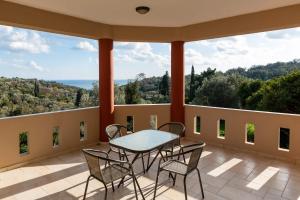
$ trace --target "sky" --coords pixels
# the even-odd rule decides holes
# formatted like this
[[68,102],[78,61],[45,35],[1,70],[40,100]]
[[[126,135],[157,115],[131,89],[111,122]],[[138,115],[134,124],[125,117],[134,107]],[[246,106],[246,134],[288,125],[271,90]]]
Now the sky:
[[[11,77],[34,78],[49,80],[97,80],[99,76],[98,43],[96,40],[43,32],[13,27],[0,25],[0,76]],[[281,61],[285,62],[300,58],[300,28],[294,28],[275,31],[228,37],[199,41],[185,43],[185,73],[189,74],[193,64],[197,74],[210,67],[221,71],[225,71],[231,68],[241,67],[248,68],[254,65],[262,65]],[[114,76],[116,80],[123,79],[132,79],[139,73],[145,73],[146,77],[157,76],[161,76],[168,70],[170,74],[170,43],[144,43],[122,42],[114,42]]]

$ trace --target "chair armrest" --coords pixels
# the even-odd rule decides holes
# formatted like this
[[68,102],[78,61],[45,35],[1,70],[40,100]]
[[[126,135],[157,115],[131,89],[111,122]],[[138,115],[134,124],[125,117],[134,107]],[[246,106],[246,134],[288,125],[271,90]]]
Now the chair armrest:
[[[203,143],[198,143],[187,145],[181,145],[180,148],[179,152],[183,152],[184,154],[189,153],[195,149],[192,147],[199,147],[197,148],[202,147],[204,147],[206,145],[205,142],[201,142]],[[188,151],[184,151],[185,149],[189,149],[189,150]],[[191,148],[190,150],[189,148]]]
[[82,151],[88,153],[88,154],[92,154],[99,157],[100,156],[96,154],[104,154],[108,159],[108,153],[104,151],[95,149],[82,149]]

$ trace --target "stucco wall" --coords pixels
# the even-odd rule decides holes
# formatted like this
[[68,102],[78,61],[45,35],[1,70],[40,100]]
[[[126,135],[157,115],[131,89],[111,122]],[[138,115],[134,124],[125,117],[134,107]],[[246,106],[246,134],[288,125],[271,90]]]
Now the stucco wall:
[[[99,110],[98,106],[93,108],[88,108],[66,111],[39,114],[7,118],[0,119],[0,150],[1,154],[0,159],[0,169],[9,166],[21,163],[25,163],[32,160],[45,157],[53,156],[57,154],[76,149],[91,144],[95,144],[98,142],[99,132]],[[24,131],[28,131],[29,154],[23,155],[19,155],[19,134]],[[52,131],[55,126],[60,126],[60,146],[53,148],[52,143]],[[80,141],[80,121],[84,121],[87,126],[87,137],[85,141]]]
[[[240,110],[236,109],[230,109],[185,105],[185,124],[187,128],[186,135],[189,138],[193,140],[203,140],[208,143],[215,144],[230,148],[234,148],[248,151],[252,151],[274,157],[288,159],[296,162],[300,162],[300,149],[299,145],[300,141],[300,115],[285,114],[265,112]],[[283,151],[278,149],[279,132],[280,128],[290,128],[290,151]],[[253,145],[245,143],[246,129],[246,123],[250,122],[255,124],[255,144]],[[218,121],[220,119],[225,119],[226,123],[225,139],[221,139],[217,137]],[[194,132],[194,116],[201,116],[201,134],[195,134]]]
[[137,131],[150,128],[150,116],[153,115],[157,115],[157,126],[159,126],[165,123],[170,121],[170,104],[148,104],[143,105],[121,105],[115,106],[115,123],[119,123],[125,125],[126,125],[126,122],[127,116],[133,116],[134,118],[134,131]]

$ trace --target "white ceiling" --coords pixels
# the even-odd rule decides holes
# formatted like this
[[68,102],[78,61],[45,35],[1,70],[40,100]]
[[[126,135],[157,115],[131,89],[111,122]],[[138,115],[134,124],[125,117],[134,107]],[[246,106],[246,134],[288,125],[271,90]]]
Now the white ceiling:
[[[300,4],[300,0],[6,0],[8,1],[46,10],[64,14],[89,20],[114,25],[146,26],[169,27],[176,27],[189,25],[228,17],[260,11],[296,4]],[[142,5],[150,6],[151,10],[148,14],[144,15],[137,14],[135,11],[135,7]]]

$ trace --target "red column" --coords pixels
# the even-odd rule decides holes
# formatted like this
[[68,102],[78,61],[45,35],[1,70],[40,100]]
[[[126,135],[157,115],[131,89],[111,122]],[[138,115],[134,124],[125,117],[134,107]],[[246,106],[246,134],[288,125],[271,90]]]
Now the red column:
[[184,67],[184,42],[182,41],[175,41],[171,43],[171,117],[171,121],[185,123],[184,120],[185,113],[184,112],[185,86]]
[[100,112],[100,128],[99,126],[100,134],[100,141],[107,142],[108,138],[106,137],[105,130],[106,126],[114,122],[114,91],[113,68],[113,39],[100,39],[99,42],[99,84]]

